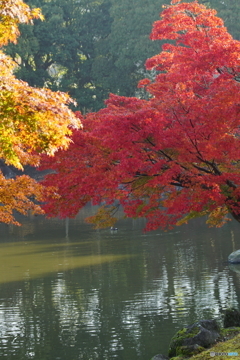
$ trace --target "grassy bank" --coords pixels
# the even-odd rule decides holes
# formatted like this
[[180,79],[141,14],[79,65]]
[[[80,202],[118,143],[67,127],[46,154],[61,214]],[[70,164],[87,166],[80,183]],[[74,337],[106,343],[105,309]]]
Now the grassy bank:
[[[240,333],[228,340],[221,342],[218,343],[214,346],[200,353],[189,358],[187,359],[190,360],[228,360],[233,359],[231,360],[236,360],[240,359]],[[218,354],[214,354],[214,357],[210,354],[214,352],[215,353],[237,353],[239,354],[234,356],[232,355]],[[183,359],[180,357],[176,357],[171,359],[171,360],[175,359],[178,360]]]

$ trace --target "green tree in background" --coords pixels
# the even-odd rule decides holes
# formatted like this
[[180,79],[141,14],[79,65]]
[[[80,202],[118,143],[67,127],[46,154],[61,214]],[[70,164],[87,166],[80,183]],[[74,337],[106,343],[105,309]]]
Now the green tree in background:
[[13,57],[19,66],[16,74],[18,78],[23,79],[33,86],[47,86],[54,90],[63,90],[76,99],[81,109],[88,108],[97,108],[101,106],[98,103],[98,93],[101,93],[101,87],[94,83],[91,69],[95,56],[95,43],[99,42],[101,38],[106,37],[110,31],[111,18],[108,13],[109,3],[104,0],[100,1],[79,0],[31,0],[26,2],[32,7],[36,6],[41,8],[45,18],[45,22],[35,21],[35,26],[22,25],[20,29],[22,34],[17,45],[9,45],[6,52]]
[[126,96],[131,96],[135,95],[137,82],[143,77],[143,72],[145,69],[145,62],[148,57],[153,55],[160,50],[160,42],[153,42],[149,39],[152,23],[159,19],[159,14],[162,10],[162,5],[166,3],[166,0],[120,0],[122,1],[111,0],[110,14],[112,18],[111,31],[108,37],[98,44],[97,55],[93,65],[93,72],[94,78],[98,80],[108,92],[117,93]]
[[[28,4],[33,7],[40,7],[45,17],[44,23],[36,19],[34,28],[24,24],[20,27],[22,35],[19,39],[18,44],[8,46],[7,51],[19,65],[16,75],[33,86],[47,86],[51,89],[67,92],[78,102],[78,109],[84,112],[91,110],[95,111],[102,107],[104,101],[110,92],[125,96],[136,96],[136,85],[141,78],[148,76],[144,66],[146,59],[159,52],[161,43],[149,39],[152,23],[157,20],[164,4],[170,4],[170,0],[32,0],[27,0]],[[217,10],[220,17],[224,20],[228,30],[235,39],[240,39],[240,4],[239,0],[200,0],[199,2]]]
[[152,23],[157,19],[165,0],[140,1],[126,0],[119,2],[112,0],[91,1],[87,0],[27,0],[28,5],[40,7],[45,17],[44,23],[36,20],[34,28],[26,25],[21,26],[21,36],[17,45],[9,45],[6,52],[13,57],[19,65],[16,75],[33,86],[47,86],[52,89],[68,92],[78,103],[78,108],[84,112],[90,109],[95,110],[103,107],[103,103],[110,91],[128,96],[134,95],[137,82],[143,77],[144,65],[147,58],[159,50],[160,45],[149,40]]

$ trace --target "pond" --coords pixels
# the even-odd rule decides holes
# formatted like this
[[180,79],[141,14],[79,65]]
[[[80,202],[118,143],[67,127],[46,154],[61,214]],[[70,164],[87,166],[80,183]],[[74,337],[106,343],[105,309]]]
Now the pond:
[[240,275],[226,265],[227,256],[233,251],[240,248],[239,224],[233,221],[219,229],[208,228],[202,219],[166,232],[160,230],[143,234],[144,219],[133,220],[127,219],[118,221],[118,230],[95,230],[84,222],[84,217],[92,214],[92,206],[87,206],[68,224],[65,220],[53,219],[48,220],[41,216],[21,219],[23,224],[20,228],[0,224],[1,235],[0,247],[0,358],[23,360],[29,359],[42,360],[149,360],[157,353],[167,354],[168,346],[171,338],[177,330],[200,319],[213,318],[221,319],[224,309],[230,306],[239,307],[240,299]]

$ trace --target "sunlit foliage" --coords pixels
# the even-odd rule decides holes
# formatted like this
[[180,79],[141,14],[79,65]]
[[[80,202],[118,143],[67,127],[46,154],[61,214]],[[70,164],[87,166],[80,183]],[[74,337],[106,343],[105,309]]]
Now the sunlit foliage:
[[[25,82],[16,79],[13,73],[16,63],[0,49],[0,158],[4,160],[7,165],[11,165],[23,171],[24,165],[30,165],[37,166],[39,162],[39,154],[43,153],[52,154],[59,148],[67,148],[70,141],[69,137],[72,132],[72,128],[78,128],[80,123],[72,111],[66,106],[72,102],[68,95],[59,92],[54,93],[47,89],[40,89],[31,87]],[[33,203],[30,199],[36,197],[38,201],[41,197],[41,186],[32,179],[26,176],[19,177],[15,179],[7,179],[0,173],[0,180],[1,184],[0,191],[0,221],[5,222],[12,222],[16,223],[12,215],[14,209],[25,214],[30,209],[38,212],[42,212],[39,206]],[[20,0],[3,0],[0,5],[0,46],[1,48],[9,42],[16,42],[19,34],[18,27],[19,23],[26,23],[31,22],[33,18],[43,18],[39,9],[30,9],[27,5]]]

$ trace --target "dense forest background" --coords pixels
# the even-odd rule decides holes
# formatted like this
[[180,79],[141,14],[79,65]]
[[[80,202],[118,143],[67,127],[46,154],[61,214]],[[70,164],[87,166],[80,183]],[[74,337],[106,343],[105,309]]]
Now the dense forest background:
[[[35,20],[35,26],[25,25],[20,26],[21,35],[16,45],[10,44],[5,50],[15,60],[18,65],[16,72],[18,78],[28,82],[32,86],[41,87],[45,86],[51,89],[67,92],[77,101],[78,105],[74,110],[80,109],[83,113],[90,111],[96,111],[104,106],[104,101],[110,92],[125,96],[145,96],[144,93],[136,93],[137,82],[144,77],[150,77],[154,75],[145,70],[144,64],[146,59],[160,52],[161,46],[160,42],[150,40],[149,37],[153,22],[159,19],[159,14],[162,10],[162,5],[169,4],[171,0],[27,0],[26,3],[32,7],[40,7],[45,17],[45,21]],[[227,28],[235,39],[240,40],[240,0],[199,0],[199,2],[217,10],[219,15],[225,22]]]

